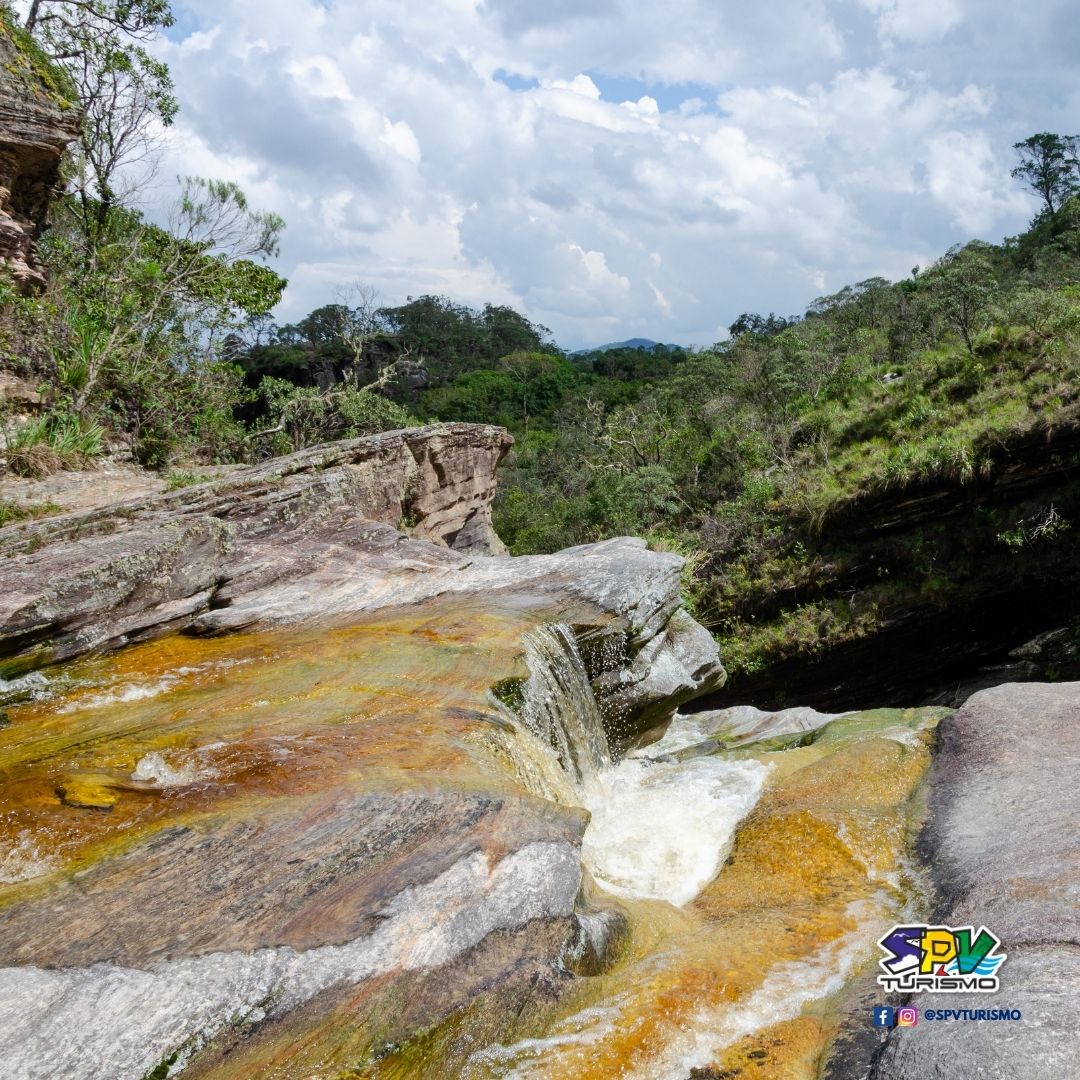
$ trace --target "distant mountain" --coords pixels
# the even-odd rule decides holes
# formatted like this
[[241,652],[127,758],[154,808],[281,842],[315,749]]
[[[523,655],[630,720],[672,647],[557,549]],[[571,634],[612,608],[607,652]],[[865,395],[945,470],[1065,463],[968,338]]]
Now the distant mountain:
[[605,344],[591,348],[577,350],[574,355],[582,355],[590,353],[621,349],[640,349],[651,350],[662,344],[651,339],[639,338],[632,338],[627,340]]

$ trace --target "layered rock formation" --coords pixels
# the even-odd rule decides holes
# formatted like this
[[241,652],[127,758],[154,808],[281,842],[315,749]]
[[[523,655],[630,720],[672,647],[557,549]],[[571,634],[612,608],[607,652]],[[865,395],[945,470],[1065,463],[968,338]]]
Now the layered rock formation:
[[[713,641],[679,606],[680,559],[627,537],[538,557],[506,558],[490,530],[495,468],[510,443],[500,428],[445,424],[315,448],[188,489],[0,530],[0,653],[9,665],[0,764],[0,1050],[11,1077],[188,1076],[196,1078],[473,1075],[490,1047],[497,1065],[586,1046],[596,1075],[618,1075],[622,1040],[663,1074],[727,1075],[820,1053],[832,1029],[802,1011],[807,998],[832,993],[908,893],[904,836],[941,710],[833,715],[800,708],[769,715],[748,707],[681,715],[658,744],[574,771],[554,738],[559,724],[584,762],[597,747],[624,745],[724,678]],[[1066,1075],[1080,979],[1080,868],[1073,853],[1080,740],[1080,685],[997,687],[942,720],[920,853],[937,890],[928,920],[989,926],[1009,953],[992,1006],[1023,1011],[1014,1026],[930,1023],[880,1039],[866,1017],[879,996],[871,974],[853,989],[858,1002],[823,1074],[831,1079]],[[623,930],[647,939],[671,859],[691,876],[667,953],[617,952]],[[579,973],[615,995],[575,1014],[585,1027],[606,1010],[622,1018],[594,1043],[559,1040],[559,1010],[587,1005]],[[983,1008],[988,1001],[922,995],[919,1008]],[[783,974],[793,962],[810,985],[790,987]],[[657,1011],[656,963],[671,980]],[[621,843],[610,860],[597,843]]]
[[59,179],[60,158],[68,144],[78,135],[79,116],[72,91],[65,85],[63,75],[50,66],[9,22],[11,17],[0,11],[0,263],[25,290],[41,286],[44,282],[34,245]]
[[[735,676],[711,704],[717,707],[751,700],[773,710],[796,704],[828,709],[921,704],[961,705],[974,691],[999,682],[1080,677],[1077,653],[1062,658],[1012,657],[1033,638],[1071,623],[1080,604],[1080,562],[1076,558],[1075,528],[1080,516],[1080,427],[1066,423],[1016,436],[986,449],[988,469],[967,481],[933,477],[920,484],[890,488],[842,508],[807,533],[805,562],[814,568],[807,580],[781,591],[753,591],[739,604],[757,623],[776,620],[808,603],[833,604],[842,617],[870,617],[871,629]],[[1064,527],[1045,530],[1052,519]]]
[[[246,593],[278,589],[308,574],[337,568],[343,580],[367,556],[381,565],[413,554],[420,565],[458,566],[469,560],[448,554],[502,550],[491,527],[490,504],[495,485],[495,468],[512,441],[501,428],[446,425],[417,432],[396,432],[308,449],[197,487],[3,530],[0,545],[10,558],[2,569],[6,596],[0,608],[0,656],[58,661],[188,626],[200,613],[234,604]],[[298,619],[326,611],[327,596],[289,603],[282,598],[261,619]],[[397,526],[430,543],[411,545]]]
[[[316,448],[180,491],[1,530],[2,648],[12,673],[46,665],[0,687],[12,704],[0,737],[0,1051],[13,1078],[57,1074],[73,1077],[328,1075],[380,1057],[440,1021],[471,1009],[470,1039],[498,1043],[556,1004],[577,970],[600,971],[608,962],[624,918],[610,900],[597,907],[580,856],[587,820],[546,742],[513,717],[491,687],[530,684],[535,675],[522,644],[533,629],[559,622],[616,735],[671,714],[679,702],[724,678],[713,641],[679,609],[680,559],[628,538],[519,560],[501,556],[489,521],[495,469],[510,440],[499,428],[444,424]],[[567,672],[552,670],[548,684],[558,693]]]
[[512,559],[484,557],[503,550],[490,525],[496,466],[511,442],[499,428],[454,424],[385,434],[314,448],[175,493],[0,529],[3,591],[0,613],[0,669],[16,672],[176,631],[212,634],[283,623],[347,621],[360,615],[445,594],[467,598],[526,592],[549,601],[565,622],[586,624],[603,612],[609,623],[581,635],[602,638],[607,647],[592,650],[591,673],[612,714],[634,718],[638,727],[670,716],[678,704],[724,681],[715,645],[709,635],[679,610],[679,557],[648,551],[640,540],[616,540],[545,556]]

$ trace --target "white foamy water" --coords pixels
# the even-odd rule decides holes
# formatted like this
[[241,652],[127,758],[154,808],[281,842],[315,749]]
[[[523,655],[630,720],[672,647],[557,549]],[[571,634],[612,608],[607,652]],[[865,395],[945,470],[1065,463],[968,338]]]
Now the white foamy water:
[[41,673],[35,671],[11,680],[0,679],[0,696],[29,694],[30,700],[40,700],[49,696],[50,686],[48,678]]
[[57,712],[65,714],[123,703],[127,703],[150,699],[158,696],[173,688],[178,680],[174,677],[166,677],[152,683],[140,684],[128,684],[106,692],[75,700],[59,707]]
[[692,718],[677,718],[663,738],[641,754],[613,763],[600,712],[571,627],[559,624],[536,628],[525,635],[525,656],[530,672],[520,716],[521,722],[557,755],[579,801],[593,816],[582,843],[582,859],[598,883],[616,895],[666,900],[680,907],[690,901],[714,878],[730,850],[734,830],[759,797],[769,767],[753,761],[730,762],[710,756],[675,762],[668,755],[702,740],[702,733]]
[[584,789],[584,803],[593,815],[582,844],[582,858],[598,882],[610,891],[625,896],[664,899],[679,907],[693,899],[716,875],[729,853],[736,828],[757,801],[770,768],[755,761],[729,762],[714,758],[697,758],[682,763],[629,759],[602,770]]
[[[711,1065],[718,1055],[741,1038],[762,1029],[797,1017],[809,1003],[839,991],[868,953],[875,934],[874,905],[861,900],[848,906],[847,915],[860,921],[856,929],[806,959],[776,966],[768,972],[758,988],[732,1004],[703,1007],[687,1018],[670,1024],[655,1040],[654,1053],[635,1070],[618,1074],[626,1080],[686,1080],[692,1069]],[[553,1061],[558,1061],[563,1054],[592,1046],[598,1047],[615,1032],[625,1009],[636,1007],[633,995],[618,994],[604,1004],[591,1006],[562,1021],[555,1030],[544,1037],[525,1039],[509,1046],[494,1044],[472,1055],[464,1074],[467,1078],[500,1076],[504,1080],[544,1080]]]
[[250,663],[248,658],[225,658],[191,666],[179,666],[156,680],[140,683],[127,683],[99,688],[99,692],[76,698],[58,707],[57,712],[63,714],[153,699],[173,690],[185,679],[194,675],[223,672],[235,667]]
[[0,855],[0,884],[11,884],[31,879],[50,872],[55,868],[54,862],[41,854],[29,830],[23,830],[19,835],[13,847]]
[[612,1031],[619,1015],[621,1003],[617,1000],[604,1005],[586,1008],[563,1021],[556,1030],[542,1037],[523,1039],[511,1045],[495,1044],[484,1047],[471,1055],[463,1071],[463,1080],[486,1080],[494,1076],[511,1080],[542,1080],[548,1061],[557,1060],[561,1052],[597,1045]]
[[873,904],[859,900],[847,907],[846,915],[860,920],[856,929],[805,960],[779,965],[771,970],[760,986],[743,1000],[730,1006],[703,1008],[672,1032],[672,1036],[649,1065],[629,1074],[626,1080],[685,1080],[691,1069],[712,1064],[720,1053],[740,1039],[762,1029],[797,1017],[808,1003],[839,991],[869,952],[874,938]]
[[204,764],[201,760],[191,758],[173,763],[168,762],[160,752],[150,752],[141,758],[131,776],[132,780],[152,783],[160,787],[183,787],[205,780],[212,779],[218,775],[217,770]]

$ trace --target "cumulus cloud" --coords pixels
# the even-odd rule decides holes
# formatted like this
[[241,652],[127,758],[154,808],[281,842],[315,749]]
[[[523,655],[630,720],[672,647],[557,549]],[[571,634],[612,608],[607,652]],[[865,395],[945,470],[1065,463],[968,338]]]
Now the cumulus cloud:
[[861,0],[864,6],[876,14],[879,35],[887,41],[922,43],[934,41],[941,38],[962,21],[963,13],[959,0]]
[[1011,142],[1051,125],[1040,109],[1040,94],[1064,115],[1075,98],[1068,59],[1037,65],[1023,45],[1046,34],[1044,22],[999,0],[989,0],[969,17],[961,0],[786,0],[740,8],[695,0],[659,5],[636,0],[550,0],[438,0],[419,6],[372,0],[362,5],[314,0],[176,0],[181,29],[163,48],[183,104],[162,174],[193,173],[236,178],[259,206],[279,211],[289,222],[280,266],[291,282],[279,316],[287,320],[333,298],[337,285],[360,278],[376,286],[388,304],[429,291],[470,303],[510,303],[552,328],[567,347],[638,335],[708,345],[742,309],[801,310],[816,294],[877,273],[896,277],[975,233],[991,240],[1022,228],[1034,205],[1009,177]]

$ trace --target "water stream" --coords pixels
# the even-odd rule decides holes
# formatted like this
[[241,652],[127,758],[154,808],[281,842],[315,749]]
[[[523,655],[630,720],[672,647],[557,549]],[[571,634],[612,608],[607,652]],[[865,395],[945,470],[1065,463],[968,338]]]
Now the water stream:
[[[695,718],[679,718],[658,742],[613,761],[580,654],[568,626],[548,626],[526,635],[530,675],[520,717],[541,742],[551,747],[572,780],[574,797],[592,813],[581,855],[594,880],[630,914],[635,946],[610,974],[589,980],[546,1034],[482,1049],[467,1060],[462,1074],[473,1079],[625,1076],[639,1080],[685,1080],[693,1069],[723,1062],[758,1066],[770,1058],[783,1076],[816,1076],[816,1058],[832,1030],[828,1004],[869,956],[880,929],[921,900],[920,884],[906,861],[907,805],[928,762],[927,741],[935,716],[892,710],[835,718],[813,745],[718,754]],[[742,824],[745,856],[724,873]]]
[[[264,1050],[193,1068],[198,1077],[373,1078],[619,1077],[685,1080],[693,1067],[755,1068],[755,1075],[810,1079],[835,1023],[834,995],[871,954],[875,937],[918,897],[918,882],[905,864],[914,795],[927,765],[931,714],[888,712],[836,719],[809,745],[720,752],[691,721],[677,721],[660,741],[615,761],[573,630],[526,606],[479,612],[433,605],[347,629],[281,632],[213,640],[170,639],[79,664],[27,686],[0,743],[0,909],[56,890],[147,840],[221,821],[273,820],[286,833],[325,790],[528,794],[591,813],[581,848],[591,905],[621,913],[629,929],[621,950],[604,973],[575,978],[530,1011],[501,1015],[497,998],[437,1025],[407,1044],[374,1052],[347,1011],[310,1014],[300,1053],[295,1030]],[[417,970],[451,960],[491,931],[524,924],[531,893],[573,897],[577,879],[562,845],[532,844],[515,856],[529,874],[472,855],[432,870],[429,884],[388,906],[379,932],[343,945],[208,954],[140,969],[106,966],[54,971],[25,967],[0,970],[7,1006],[0,1041],[11,1076],[45,1076],[40,1064],[66,1045],[71,1076],[93,1076],[94,1060],[130,1063],[109,1073],[141,1080],[150,1047],[187,1046],[160,1075],[178,1076],[191,1055],[222,1025],[261,1022],[333,988],[392,970]],[[463,911],[452,932],[423,944],[423,912],[427,903]]]

